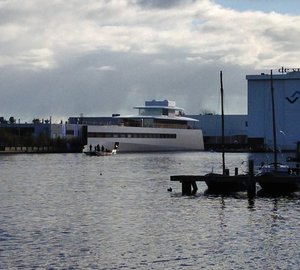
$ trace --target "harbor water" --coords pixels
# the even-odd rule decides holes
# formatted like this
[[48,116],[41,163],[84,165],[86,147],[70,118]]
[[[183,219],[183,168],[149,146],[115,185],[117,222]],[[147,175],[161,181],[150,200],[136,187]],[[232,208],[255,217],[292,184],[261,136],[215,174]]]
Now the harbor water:
[[[30,154],[0,155],[0,269],[299,269],[300,261],[300,194],[296,193],[286,196],[268,197],[258,196],[253,200],[249,201],[245,193],[238,193],[231,196],[206,195],[206,183],[199,183],[197,196],[181,196],[181,187],[180,183],[170,181],[170,176],[178,174],[201,174],[221,171],[221,154],[206,152],[174,153],[118,154],[114,156],[98,157],[89,157],[82,154]],[[235,167],[239,167],[239,171],[247,170],[247,160],[254,157],[256,165],[271,158],[264,155],[255,155],[250,157],[248,153],[231,153],[226,155],[226,163],[233,173]]]

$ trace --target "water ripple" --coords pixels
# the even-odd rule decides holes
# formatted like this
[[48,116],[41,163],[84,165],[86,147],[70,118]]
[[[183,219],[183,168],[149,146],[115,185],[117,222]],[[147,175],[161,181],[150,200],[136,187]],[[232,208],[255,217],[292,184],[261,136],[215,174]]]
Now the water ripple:
[[[0,269],[257,269],[298,269],[300,262],[299,233],[300,195],[273,198],[269,197],[259,197],[250,202],[244,193],[225,197],[205,194],[205,184],[199,183],[199,193],[195,196],[182,198],[179,184],[169,182],[169,176],[175,174],[206,173],[213,167],[215,171],[222,169],[216,164],[222,159],[218,153],[199,153],[126,154],[109,157],[86,157],[80,154],[24,155],[0,156],[1,183],[0,196]],[[233,168],[238,164],[240,171],[244,169],[242,161],[248,159],[248,154],[228,154],[227,165]],[[166,192],[172,183],[173,189],[172,193]]]

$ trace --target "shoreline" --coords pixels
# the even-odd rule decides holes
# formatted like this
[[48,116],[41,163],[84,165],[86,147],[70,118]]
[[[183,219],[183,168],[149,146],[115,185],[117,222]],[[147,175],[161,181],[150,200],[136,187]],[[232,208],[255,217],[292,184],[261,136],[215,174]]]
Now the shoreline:
[[[22,147],[8,147],[9,149],[4,150],[0,150],[0,155],[3,154],[52,154],[63,153],[61,154],[68,153],[82,153],[82,149],[61,149],[49,147],[26,147],[28,148]],[[248,149],[229,149],[224,151],[227,153],[273,153],[273,151],[252,151]],[[174,152],[205,152],[216,153],[220,153],[223,151],[219,150],[216,150],[209,149],[205,150],[185,151],[166,151],[171,153]],[[298,152],[296,151],[291,150],[289,151],[282,151],[279,153],[286,153],[295,154]],[[138,153],[153,153],[166,152],[164,151],[151,151],[147,152],[135,152]],[[131,153],[129,152],[123,152],[126,153]]]

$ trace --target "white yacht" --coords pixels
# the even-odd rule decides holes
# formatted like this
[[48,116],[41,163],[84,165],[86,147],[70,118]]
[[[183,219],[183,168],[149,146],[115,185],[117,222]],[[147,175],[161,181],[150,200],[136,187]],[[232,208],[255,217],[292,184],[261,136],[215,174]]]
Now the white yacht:
[[103,146],[108,149],[118,148],[118,152],[139,152],[162,151],[181,151],[204,150],[204,146],[202,130],[195,128],[195,124],[198,120],[190,118],[184,116],[184,110],[176,106],[175,102],[167,100],[159,101],[154,100],[150,101],[146,101],[144,106],[133,107],[139,111],[138,115],[122,116],[118,115],[114,117],[118,119],[118,125],[87,125],[87,144],[93,147],[97,145]]

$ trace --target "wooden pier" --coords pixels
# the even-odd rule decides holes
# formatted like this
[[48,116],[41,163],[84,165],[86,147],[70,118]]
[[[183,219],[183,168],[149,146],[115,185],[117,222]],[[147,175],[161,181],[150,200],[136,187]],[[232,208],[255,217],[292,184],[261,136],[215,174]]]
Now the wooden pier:
[[209,190],[217,193],[228,192],[246,191],[247,190],[249,194],[253,194],[253,187],[255,190],[255,181],[253,185],[253,173],[254,171],[253,166],[253,162],[251,159],[249,162],[249,174],[238,174],[238,168],[235,168],[234,175],[229,175],[229,169],[224,170],[224,174],[217,174],[211,173],[204,175],[174,175],[170,177],[170,180],[180,182],[182,185],[182,195],[192,195],[196,193],[198,189],[196,181],[205,182],[207,185]]
[[249,183],[252,183],[251,187],[253,190],[253,176],[252,178],[247,175],[231,175],[233,176],[225,175],[219,175],[210,174],[206,175],[176,175],[170,176],[170,181],[180,182],[182,185],[182,195],[187,195],[187,196],[196,194],[198,188],[196,182],[206,182],[209,191],[220,193],[224,192],[224,193],[240,191],[244,191],[248,190]]
[[300,186],[299,167],[291,169],[290,173],[286,175],[281,175],[277,177],[265,175],[261,176],[254,175],[254,164],[253,160],[249,160],[249,170],[248,174],[239,175],[237,169],[235,169],[235,175],[229,175],[228,169],[225,174],[214,174],[212,173],[204,175],[176,175],[170,176],[170,181],[180,182],[182,185],[182,195],[190,196],[196,194],[198,188],[196,182],[204,182],[207,184],[208,190],[213,193],[229,193],[241,191],[246,191],[249,198],[255,197],[256,193],[256,183],[260,183],[259,184],[263,190],[270,192],[278,193],[278,191],[286,191],[291,192],[299,190]]

